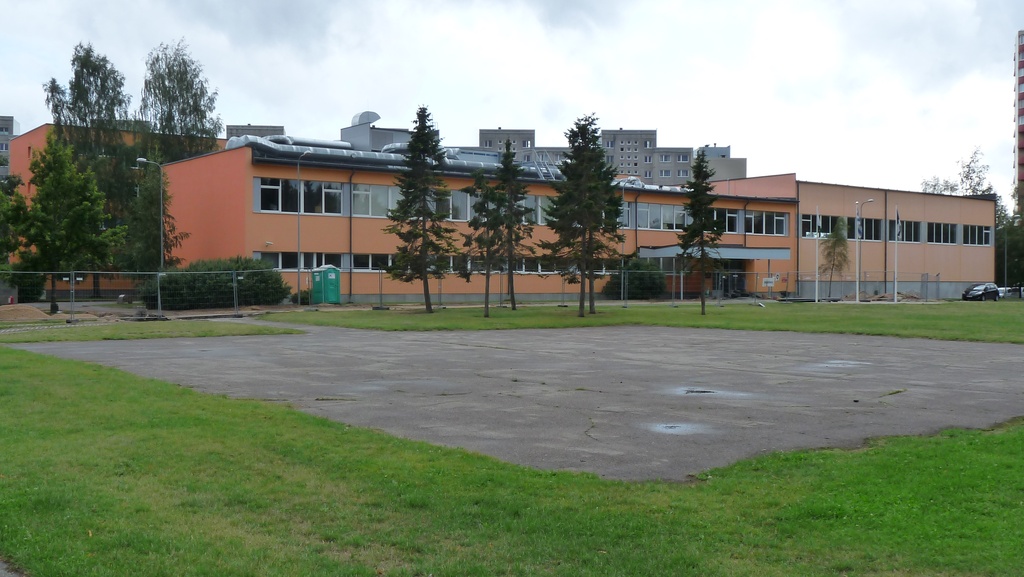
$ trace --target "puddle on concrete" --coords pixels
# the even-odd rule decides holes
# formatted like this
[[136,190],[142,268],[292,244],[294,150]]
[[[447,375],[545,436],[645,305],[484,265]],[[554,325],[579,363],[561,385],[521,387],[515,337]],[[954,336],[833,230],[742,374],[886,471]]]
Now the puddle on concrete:
[[654,432],[678,435],[684,435],[708,433],[712,431],[710,427],[701,424],[687,423],[660,423],[648,425],[648,429]]
[[871,362],[853,360],[837,359],[832,359],[806,365],[803,368],[814,371],[821,371],[856,368],[858,367],[871,365]]

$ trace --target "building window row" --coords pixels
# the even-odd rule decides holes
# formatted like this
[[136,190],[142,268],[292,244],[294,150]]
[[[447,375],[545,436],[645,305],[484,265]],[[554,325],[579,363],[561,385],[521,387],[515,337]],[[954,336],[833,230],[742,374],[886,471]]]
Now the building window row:
[[[885,238],[891,242],[919,243],[926,239],[928,243],[939,244],[957,244],[957,233],[958,225],[951,223],[925,223],[918,221],[900,221],[898,232],[895,219],[883,223],[883,219],[874,219],[862,218],[861,240],[881,241],[883,236],[883,224],[885,229]],[[818,215],[802,214],[800,233],[802,238],[814,238],[816,231],[822,237],[830,235],[839,221],[840,216],[828,215],[820,215],[820,226],[816,223]],[[980,225],[962,225],[962,244],[974,246],[987,246],[991,245],[992,227]],[[854,219],[847,218],[847,238],[853,240],[857,238]],[[922,227],[926,234],[922,236]]]
[[766,211],[747,211],[745,214],[745,232],[748,234],[761,235],[784,236],[787,234],[787,213]]

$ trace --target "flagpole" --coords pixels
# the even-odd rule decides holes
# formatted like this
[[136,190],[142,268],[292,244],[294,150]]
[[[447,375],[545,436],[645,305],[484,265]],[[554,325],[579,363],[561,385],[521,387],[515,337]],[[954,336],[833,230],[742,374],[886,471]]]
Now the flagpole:
[[894,293],[893,302],[898,303],[898,248],[900,239],[902,235],[900,230],[901,224],[897,204],[896,209],[896,223],[894,253]]
[[819,303],[819,286],[820,274],[819,265],[820,243],[820,238],[821,220],[819,207],[816,205],[815,238],[815,303]]

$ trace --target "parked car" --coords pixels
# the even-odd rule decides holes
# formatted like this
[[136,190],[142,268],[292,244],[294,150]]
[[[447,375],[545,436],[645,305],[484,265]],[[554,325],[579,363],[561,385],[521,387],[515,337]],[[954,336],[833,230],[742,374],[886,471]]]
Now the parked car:
[[1000,297],[999,288],[993,283],[975,283],[966,288],[962,294],[962,300],[989,300],[998,301]]

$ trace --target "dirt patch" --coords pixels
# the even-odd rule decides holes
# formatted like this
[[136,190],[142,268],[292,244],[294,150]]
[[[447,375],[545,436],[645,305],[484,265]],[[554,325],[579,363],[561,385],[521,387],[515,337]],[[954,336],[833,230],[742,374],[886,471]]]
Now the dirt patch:
[[32,306],[23,304],[15,304],[13,305],[4,305],[0,306],[0,320],[9,321],[40,320],[47,320],[51,318],[48,314]]
[[[70,318],[70,315],[66,313],[59,313],[54,315],[50,315],[43,311],[33,306],[25,304],[16,304],[12,305],[4,305],[0,306],[0,321],[32,321],[55,320],[66,320]],[[96,320],[100,318],[96,315],[87,313],[76,313],[75,318],[79,320]]]

